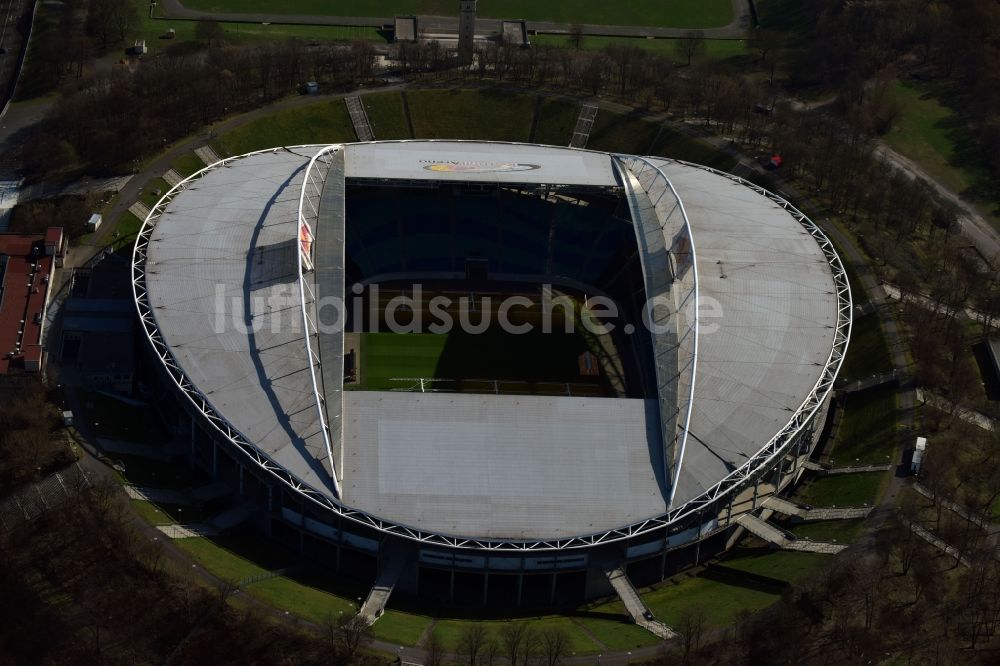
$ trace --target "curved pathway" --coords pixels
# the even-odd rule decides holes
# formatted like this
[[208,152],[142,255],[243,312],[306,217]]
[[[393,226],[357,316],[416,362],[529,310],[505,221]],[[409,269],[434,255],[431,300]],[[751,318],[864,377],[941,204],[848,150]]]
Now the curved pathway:
[[[360,17],[290,14],[246,13],[214,12],[188,9],[178,0],[160,0],[165,17],[192,20],[210,20],[235,22],[373,27],[393,24],[393,17]],[[691,29],[648,26],[622,26],[591,24],[582,24],[584,35],[604,36],[672,38],[682,37]],[[701,29],[706,38],[719,39],[743,39],[751,23],[749,0],[731,0],[733,19],[725,26]],[[429,16],[423,15],[419,17],[421,28],[431,33],[458,33],[458,16]],[[568,34],[572,24],[548,21],[528,21],[528,28],[539,33]],[[499,31],[500,19],[477,17],[478,31]]]

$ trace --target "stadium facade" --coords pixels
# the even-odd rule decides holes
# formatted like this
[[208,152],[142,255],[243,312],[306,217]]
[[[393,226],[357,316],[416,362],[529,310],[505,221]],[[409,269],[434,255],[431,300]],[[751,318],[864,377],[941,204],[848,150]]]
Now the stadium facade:
[[[835,378],[850,336],[851,298],[845,272],[830,242],[814,224],[785,200],[733,175],[674,160],[526,144],[452,141],[401,141],[276,148],[219,161],[173,187],[154,208],[141,229],[132,261],[135,302],[151,348],[181,406],[174,425],[190,434],[192,462],[236,487],[270,535],[341,571],[430,597],[495,604],[565,603],[609,592],[605,571],[624,564],[635,583],[653,582],[722,550],[738,536],[737,518],[796,481],[823,428]],[[435,294],[471,294],[459,310],[485,303],[485,295],[535,294],[540,284],[589,308],[598,295],[617,308],[617,326],[593,342],[600,381],[517,382],[513,377],[415,377],[404,369],[372,390],[362,332],[384,323],[375,287],[401,294],[412,283],[428,284]]]

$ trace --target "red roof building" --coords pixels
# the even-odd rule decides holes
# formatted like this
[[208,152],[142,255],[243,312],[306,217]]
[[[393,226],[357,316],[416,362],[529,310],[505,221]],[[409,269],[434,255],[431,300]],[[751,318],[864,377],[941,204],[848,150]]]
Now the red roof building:
[[53,281],[53,274],[57,257],[61,257],[64,250],[62,228],[50,228],[45,235],[0,233],[0,375],[41,372],[44,367],[45,355],[42,345],[46,311]]

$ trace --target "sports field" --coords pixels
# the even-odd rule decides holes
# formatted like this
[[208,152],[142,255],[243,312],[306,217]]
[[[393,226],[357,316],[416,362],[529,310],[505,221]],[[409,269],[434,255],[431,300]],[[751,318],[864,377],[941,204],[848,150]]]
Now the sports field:
[[377,333],[362,334],[359,390],[405,390],[420,386],[414,379],[430,379],[449,380],[433,385],[443,389],[470,392],[493,392],[494,388],[490,382],[477,380],[500,380],[499,391],[509,393],[561,393],[558,383],[570,383],[573,394],[600,395],[602,391],[600,377],[580,376],[578,357],[588,350],[586,340],[577,334],[535,332],[522,335],[510,335],[497,328],[478,334],[456,331],[449,334]]
[[[581,39],[580,49],[591,51],[600,51],[610,47],[629,47],[634,46],[659,56],[672,58],[678,62],[683,62],[683,58],[678,53],[678,39],[667,38],[649,39],[641,37],[615,37],[586,35]],[[745,40],[739,39],[705,39],[705,52],[694,58],[693,62],[723,60],[736,56],[742,56],[748,53]],[[531,37],[531,43],[536,46],[543,45],[554,47],[569,48],[573,46],[568,35],[560,34],[539,34]]]
[[[626,3],[611,3],[600,0],[574,0],[570,2],[559,0],[478,0],[478,16],[494,18],[520,18],[529,20],[612,25],[629,25],[686,28],[707,28],[724,26],[733,19],[730,0],[632,0]],[[452,0],[341,0],[334,2],[326,0],[210,0],[181,0],[188,9],[216,12],[263,13],[269,14],[388,17],[398,14],[457,15],[457,3]]]

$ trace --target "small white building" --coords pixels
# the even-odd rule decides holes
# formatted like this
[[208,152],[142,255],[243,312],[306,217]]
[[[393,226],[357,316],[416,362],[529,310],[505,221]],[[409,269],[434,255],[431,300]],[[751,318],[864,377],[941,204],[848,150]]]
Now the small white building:
[[927,441],[926,437],[917,437],[915,447],[911,461],[911,473],[918,474],[920,471],[926,447]]
[[88,233],[92,233],[98,230],[102,223],[102,214],[96,213],[91,215],[86,225],[86,229]]

